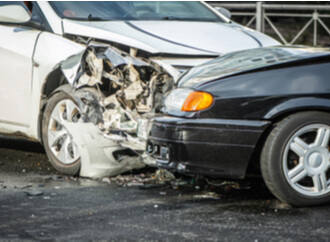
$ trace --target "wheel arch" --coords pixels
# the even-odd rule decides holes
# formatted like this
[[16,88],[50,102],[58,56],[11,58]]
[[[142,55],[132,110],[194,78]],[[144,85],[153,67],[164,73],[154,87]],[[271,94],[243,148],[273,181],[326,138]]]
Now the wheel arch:
[[256,170],[259,175],[260,169],[260,158],[261,152],[266,141],[269,135],[276,126],[276,124],[291,115],[304,112],[315,111],[330,113],[330,100],[321,98],[312,98],[301,98],[293,99],[276,106],[269,111],[266,115],[262,118],[271,122],[271,123],[264,131],[260,137],[251,156],[247,169],[247,173],[251,172]]
[[56,68],[58,69],[53,70],[46,78],[42,86],[41,92],[40,109],[39,115],[38,118],[38,138],[41,144],[43,144],[42,135],[42,122],[45,109],[49,99],[56,93],[62,91],[67,92],[68,94],[72,92],[73,88],[68,82],[66,78],[60,68]]
[[330,112],[330,99],[323,98],[319,97],[300,97],[298,98],[290,99],[275,106],[265,114],[262,118],[266,120],[272,120],[270,121],[276,120],[274,121],[283,119],[283,117],[287,116],[293,113],[305,111],[319,111]]

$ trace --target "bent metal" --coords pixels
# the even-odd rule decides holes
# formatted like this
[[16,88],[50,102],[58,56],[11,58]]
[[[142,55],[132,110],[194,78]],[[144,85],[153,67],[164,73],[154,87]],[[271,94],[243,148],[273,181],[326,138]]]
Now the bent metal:
[[145,141],[137,137],[139,119],[143,116],[150,115],[161,108],[163,95],[174,87],[174,78],[161,66],[150,60],[135,57],[114,47],[91,41],[85,51],[69,58],[60,64],[62,70],[72,88],[59,87],[64,91],[68,93],[76,102],[79,112],[77,122],[67,122],[63,124],[73,138],[81,160],[80,176],[96,177],[111,176],[136,168],[140,168],[144,166],[139,155],[144,151]]

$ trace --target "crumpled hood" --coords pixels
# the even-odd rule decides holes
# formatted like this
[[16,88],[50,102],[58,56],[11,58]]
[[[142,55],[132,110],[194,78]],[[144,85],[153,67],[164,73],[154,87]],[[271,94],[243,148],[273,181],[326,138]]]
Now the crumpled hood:
[[318,58],[324,56],[330,56],[330,50],[323,48],[312,48],[297,46],[277,46],[273,47],[261,48],[234,52],[222,56],[201,65],[195,67],[191,69],[182,76],[178,82],[179,87],[190,87],[194,88],[209,82],[212,81],[250,71],[268,67],[281,64],[285,64],[291,62],[300,61],[313,58]]
[[144,50],[150,53],[162,53],[180,55],[195,55],[214,56],[228,52],[265,46],[276,45],[280,43],[269,37],[236,24],[225,23],[209,22],[166,21],[94,21],[89,22],[64,19],[63,24],[64,33],[92,37],[101,40],[105,40],[122,44]]

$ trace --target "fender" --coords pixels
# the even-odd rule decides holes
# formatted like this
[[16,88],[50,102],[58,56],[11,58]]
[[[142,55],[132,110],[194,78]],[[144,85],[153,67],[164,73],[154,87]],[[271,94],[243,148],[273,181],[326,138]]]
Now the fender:
[[263,119],[269,120],[280,116],[286,113],[290,113],[292,111],[297,111],[302,110],[300,111],[313,110],[318,110],[330,112],[330,99],[325,98],[305,97],[299,97],[301,98],[297,98],[286,101],[274,107],[263,116]]

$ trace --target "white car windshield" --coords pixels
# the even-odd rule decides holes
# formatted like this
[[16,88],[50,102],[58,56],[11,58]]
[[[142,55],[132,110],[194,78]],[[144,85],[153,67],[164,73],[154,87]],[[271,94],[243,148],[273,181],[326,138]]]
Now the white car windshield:
[[105,1],[107,2],[99,1],[58,1],[50,3],[52,7],[61,18],[65,18],[86,21],[100,21],[123,20],[160,20],[193,21],[202,21],[223,22],[223,20],[200,2],[181,1]]

